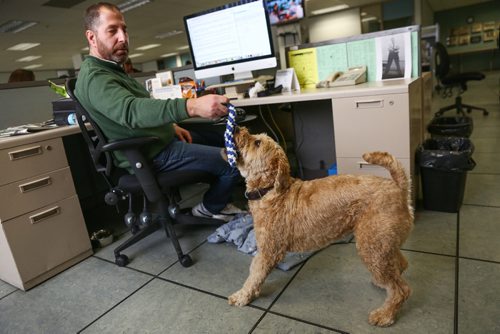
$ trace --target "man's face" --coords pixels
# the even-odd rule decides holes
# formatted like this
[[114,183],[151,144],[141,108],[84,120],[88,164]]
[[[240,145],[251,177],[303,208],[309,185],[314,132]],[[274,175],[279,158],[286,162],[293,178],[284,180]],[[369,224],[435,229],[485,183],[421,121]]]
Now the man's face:
[[128,59],[128,35],[125,22],[123,17],[120,13],[109,10],[105,8],[101,8],[100,13],[100,19],[95,31],[88,30],[86,33],[90,48],[90,54],[100,58],[113,61],[122,64]]

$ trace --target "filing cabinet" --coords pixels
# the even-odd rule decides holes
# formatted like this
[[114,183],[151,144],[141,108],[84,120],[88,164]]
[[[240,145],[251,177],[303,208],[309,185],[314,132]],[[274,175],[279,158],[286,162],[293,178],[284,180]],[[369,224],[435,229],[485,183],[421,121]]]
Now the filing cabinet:
[[421,83],[417,79],[407,86],[409,90],[405,92],[386,94],[382,89],[378,95],[375,89],[366,94],[356,95],[336,98],[332,100],[337,168],[339,174],[370,174],[390,178],[389,172],[383,167],[367,164],[362,157],[363,153],[373,151],[387,151],[396,157],[406,169],[412,180],[412,196],[414,201],[418,192],[418,183],[415,179],[415,162],[414,158],[417,147],[422,141],[422,116]]
[[92,254],[92,249],[64,149],[61,137],[46,138],[42,136],[30,135],[18,141],[10,140],[0,140],[0,215],[0,279],[24,290],[31,288]]

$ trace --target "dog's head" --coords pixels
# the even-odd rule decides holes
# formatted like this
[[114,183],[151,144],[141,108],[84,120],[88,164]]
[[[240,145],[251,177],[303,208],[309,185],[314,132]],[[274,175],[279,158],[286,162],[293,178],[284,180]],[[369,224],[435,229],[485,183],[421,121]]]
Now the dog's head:
[[253,135],[244,127],[238,127],[234,134],[235,145],[238,152],[237,166],[242,176],[246,179],[247,185],[253,188],[258,188],[273,187],[278,192],[287,188],[289,183],[290,168],[287,157],[280,145],[271,138],[265,134],[259,134]]

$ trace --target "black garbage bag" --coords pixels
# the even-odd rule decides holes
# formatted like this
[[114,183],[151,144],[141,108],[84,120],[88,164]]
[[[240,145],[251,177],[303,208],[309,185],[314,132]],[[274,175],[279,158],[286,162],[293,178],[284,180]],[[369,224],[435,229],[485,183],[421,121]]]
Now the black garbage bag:
[[428,139],[421,145],[419,147],[417,151],[417,161],[420,167],[431,168],[444,171],[471,171],[476,165],[475,161],[472,158],[472,154],[474,150],[474,146],[470,140],[470,139],[462,137],[438,137]]
[[473,130],[473,122],[472,118],[464,115],[450,116],[438,116],[436,115],[427,126],[427,130],[433,137],[438,136],[448,136],[465,137],[469,137]]

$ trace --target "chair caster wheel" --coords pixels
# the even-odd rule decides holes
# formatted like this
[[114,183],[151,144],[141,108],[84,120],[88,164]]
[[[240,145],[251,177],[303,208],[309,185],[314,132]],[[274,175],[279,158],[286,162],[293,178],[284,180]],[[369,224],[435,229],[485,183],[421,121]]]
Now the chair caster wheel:
[[132,235],[134,235],[140,231],[140,227],[137,225],[135,224],[131,226],[130,230]]
[[115,265],[116,263],[119,267],[123,267],[126,266],[129,262],[129,260],[127,256],[123,254],[121,254],[115,257]]
[[180,259],[179,257],[180,262],[183,267],[189,267],[194,263],[189,255],[183,255]]

